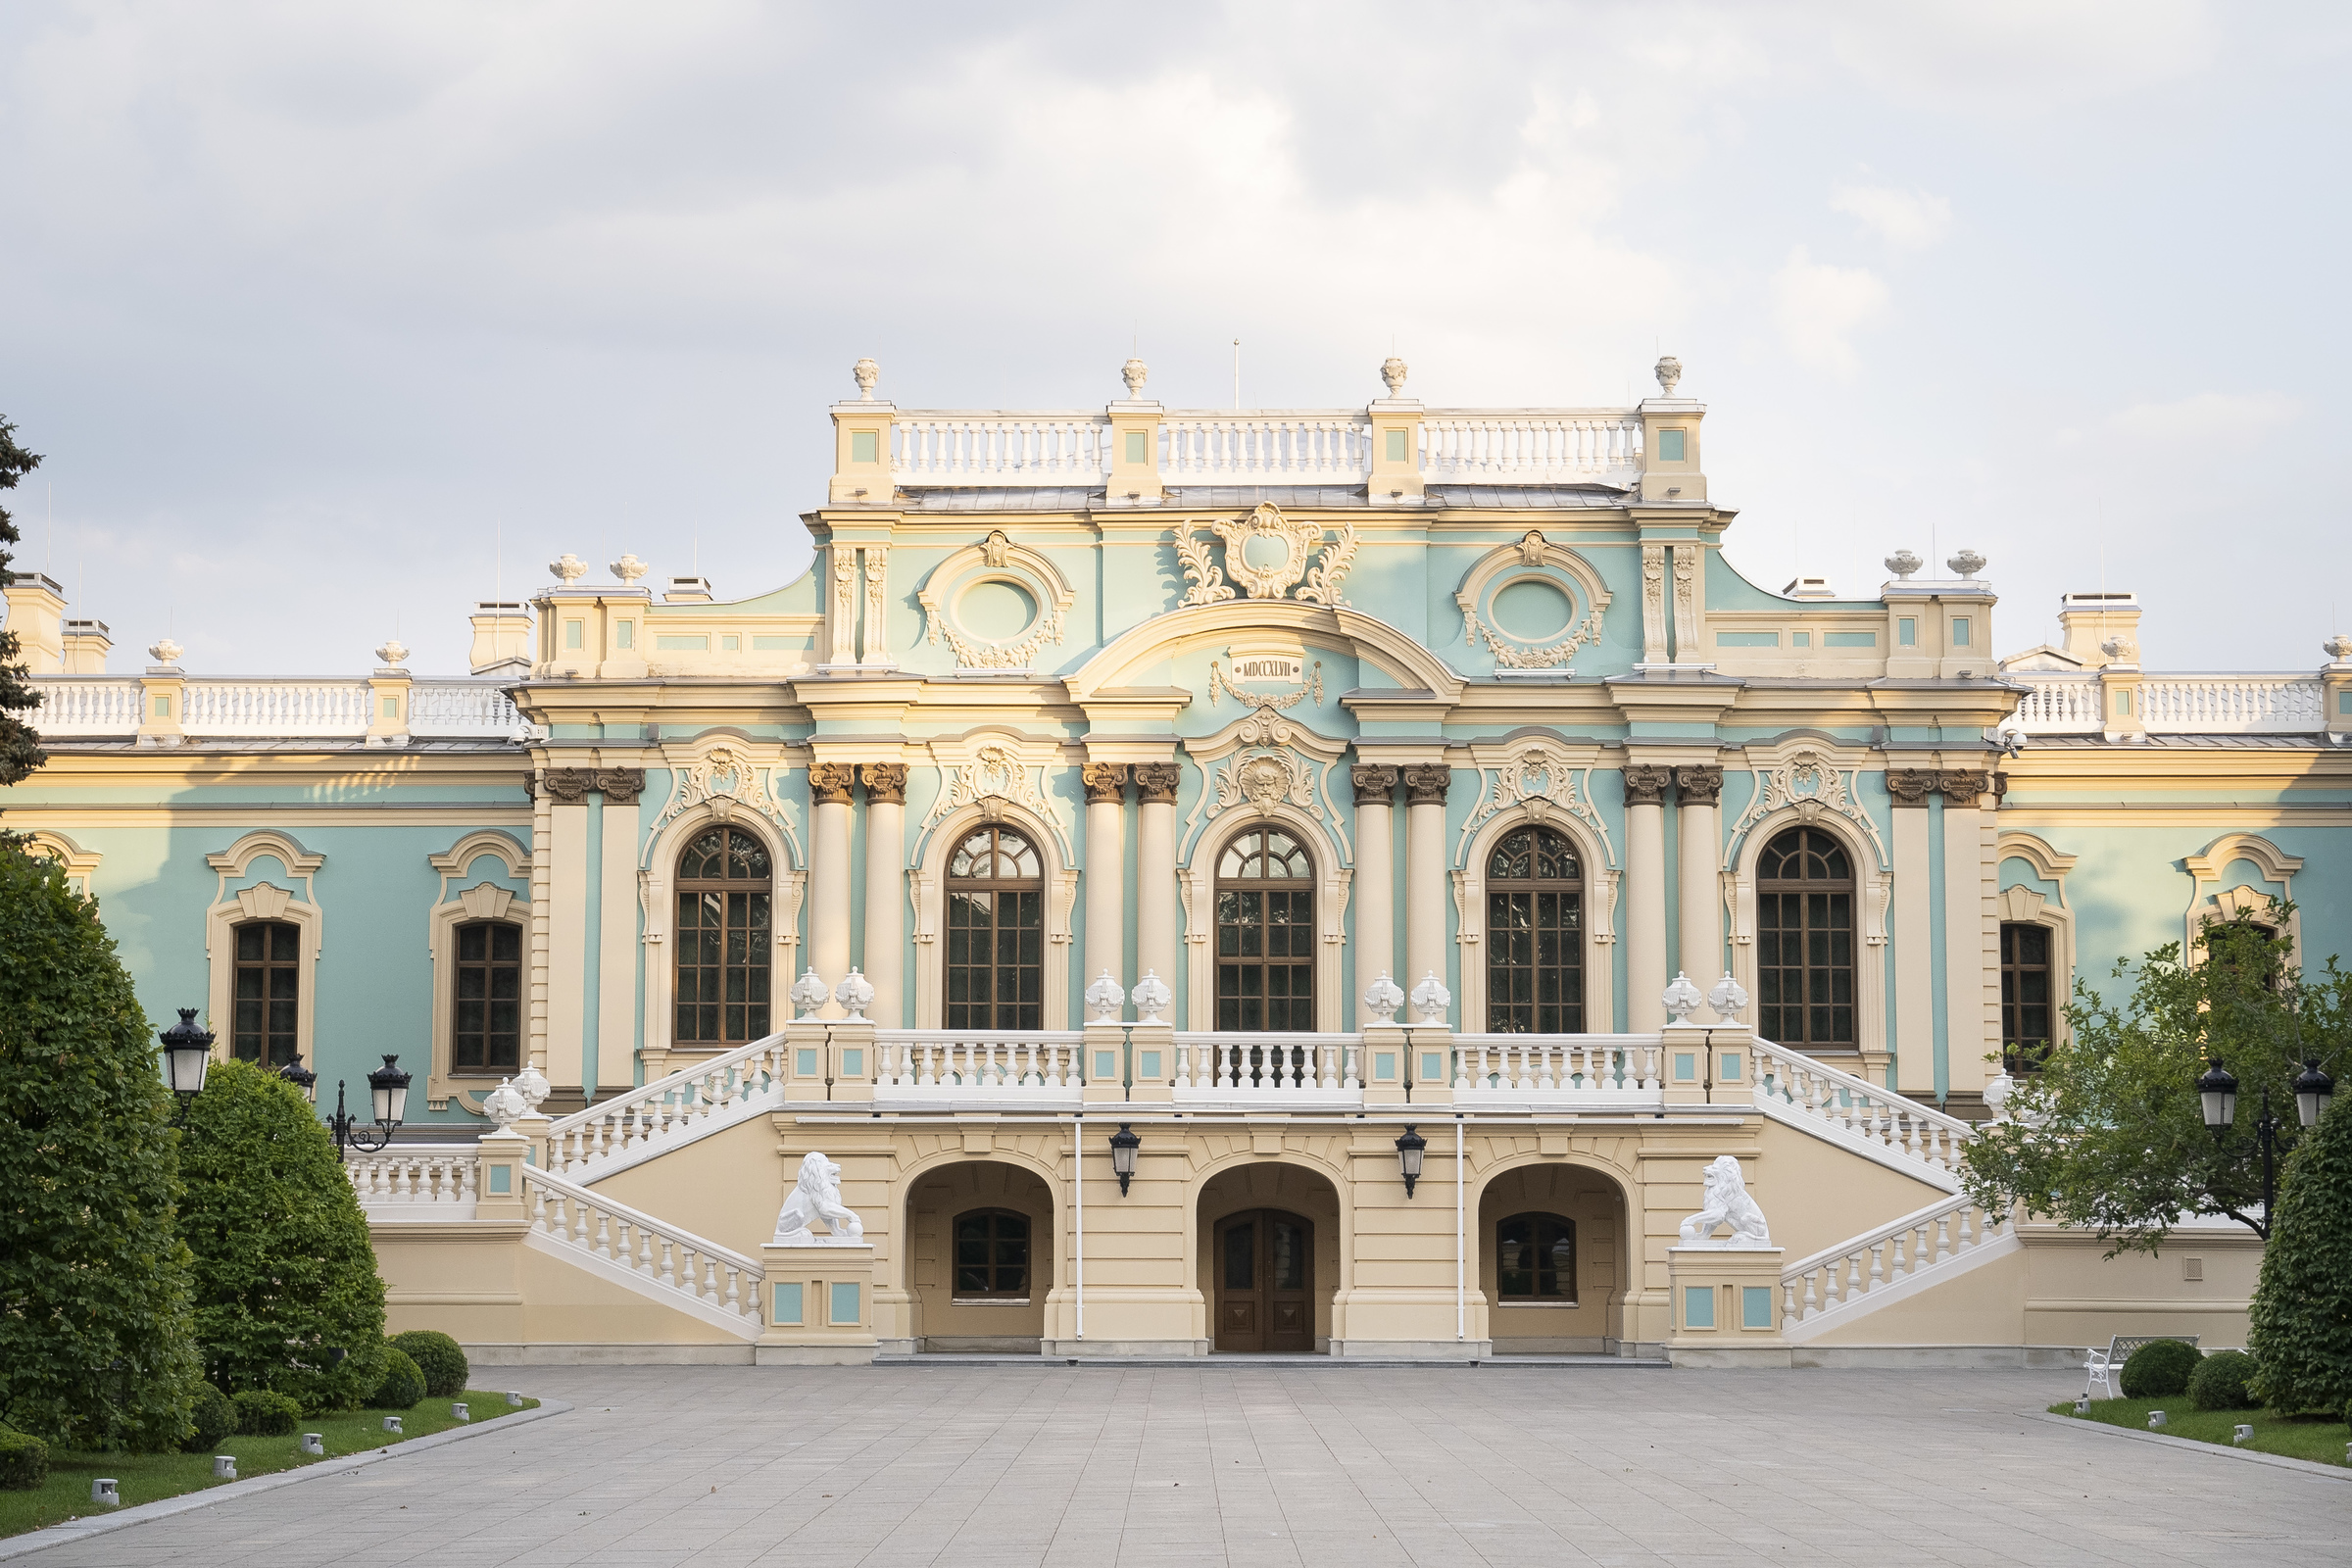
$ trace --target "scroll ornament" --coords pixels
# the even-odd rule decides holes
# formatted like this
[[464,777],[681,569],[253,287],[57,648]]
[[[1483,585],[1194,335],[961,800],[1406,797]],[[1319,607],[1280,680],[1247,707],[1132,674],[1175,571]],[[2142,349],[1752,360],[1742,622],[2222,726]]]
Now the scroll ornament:
[[[1335,537],[1328,537],[1324,523],[1285,515],[1273,503],[1264,503],[1241,518],[1189,519],[1178,528],[1176,551],[1189,585],[1180,605],[1189,608],[1235,600],[1238,590],[1251,600],[1293,599],[1336,608],[1346,603],[1339,589],[1359,545],[1352,523],[1342,523]],[[1261,565],[1250,563],[1250,546],[1263,541],[1279,547],[1280,557]],[[1204,525],[1223,545],[1222,566],[1212,554],[1212,546],[1196,531]]]

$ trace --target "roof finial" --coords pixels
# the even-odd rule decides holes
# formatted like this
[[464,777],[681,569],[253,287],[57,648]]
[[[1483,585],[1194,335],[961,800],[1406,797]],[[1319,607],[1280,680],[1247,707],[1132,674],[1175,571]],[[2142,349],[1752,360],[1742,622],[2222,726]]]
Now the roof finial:
[[1654,368],[1654,373],[1661,387],[1663,397],[1672,398],[1684,370],[1678,359],[1672,356],[1664,356],[1658,360]]
[[1140,400],[1143,387],[1148,377],[1148,366],[1138,357],[1131,357],[1123,366],[1120,372],[1127,389],[1129,402]]
[[1985,558],[1971,550],[1963,549],[1946,561],[1947,567],[1963,579],[1974,580],[1987,564]]
[[853,368],[853,376],[859,389],[861,401],[872,401],[874,388],[878,382],[879,374],[878,365],[870,358],[860,358]]
[[1392,400],[1399,398],[1408,374],[1408,366],[1399,358],[1393,355],[1384,362],[1380,372]]
[[1922,568],[1924,563],[1915,553],[1907,549],[1902,549],[1885,559],[1885,566],[1895,575],[1897,579],[1907,579]]

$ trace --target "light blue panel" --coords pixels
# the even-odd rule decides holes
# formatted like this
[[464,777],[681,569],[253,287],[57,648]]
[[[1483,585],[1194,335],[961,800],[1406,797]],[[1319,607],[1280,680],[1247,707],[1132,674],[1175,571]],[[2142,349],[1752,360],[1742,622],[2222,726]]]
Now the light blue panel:
[[804,1284],[796,1282],[772,1282],[772,1303],[770,1323],[782,1325],[798,1325],[804,1323]]
[[1750,1285],[1741,1287],[1741,1325],[1743,1329],[1769,1329],[1774,1327],[1774,1291],[1771,1287]]
[[1139,1053],[1139,1076],[1146,1081],[1156,1080],[1162,1076],[1162,1053],[1156,1050],[1148,1050]]
[[514,1171],[512,1166],[502,1163],[495,1163],[488,1166],[488,1191],[493,1196],[511,1196],[513,1189],[512,1184]]
[[1874,632],[1829,631],[1824,633],[1823,642],[1824,648],[1876,648],[1878,635]]
[[1721,1055],[1717,1081],[1728,1084],[1741,1082],[1741,1069],[1742,1055],[1738,1053],[1728,1053]]
[[817,1056],[819,1052],[814,1048],[795,1048],[795,1059],[794,1070],[795,1076],[806,1079],[815,1078],[818,1074]]
[[830,1284],[830,1323],[837,1326],[858,1324],[861,1320],[861,1289],[858,1283],[837,1281]]
[[1685,1310],[1684,1325],[1687,1329],[1715,1329],[1715,1292],[1713,1286],[1686,1286],[1684,1290]]
[[1397,1075],[1397,1054],[1393,1052],[1376,1052],[1374,1055],[1374,1077],[1381,1082],[1394,1082]]
[[1684,1083],[1694,1083],[1698,1081],[1695,1052],[1678,1052],[1673,1054],[1673,1081]]
[[1780,646],[1780,634],[1776,631],[1721,631],[1716,634],[1715,640],[1718,647],[1729,648],[1776,648]]
[[1106,1050],[1098,1050],[1094,1052],[1094,1064],[1089,1077],[1092,1082],[1110,1082],[1118,1079],[1117,1052]]

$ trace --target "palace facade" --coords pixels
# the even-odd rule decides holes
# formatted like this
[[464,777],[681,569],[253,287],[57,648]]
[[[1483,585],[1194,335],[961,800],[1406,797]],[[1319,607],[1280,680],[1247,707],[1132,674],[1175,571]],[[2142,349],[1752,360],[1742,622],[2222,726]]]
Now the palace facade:
[[[530,601],[477,606],[470,680],[414,678],[393,643],[364,678],[242,679],[192,674],[167,640],[140,674],[108,673],[109,634],[37,574],[9,585],[9,618],[37,673],[49,763],[0,803],[98,901],[153,1016],[200,1004],[224,1056],[314,1065],[328,1093],[395,1054],[415,1083],[401,1142],[355,1163],[401,1326],[447,1327],[487,1359],[1289,1351],[1424,1358],[1588,1352],[1728,1360],[2044,1355],[2129,1330],[2239,1340],[2259,1244],[2232,1228],[2190,1226],[2184,1252],[2101,1262],[2095,1240],[1974,1208],[1952,1174],[1972,1125],[2001,1101],[2002,1057],[2063,1044],[2069,987],[2230,910],[2277,911],[2304,955],[2352,949],[2352,642],[2312,673],[2162,675],[2143,668],[2130,594],[2068,595],[2055,641],[2002,659],[1984,560],[1896,555],[1868,598],[1803,578],[1773,594],[1732,569],[1703,460],[1704,410],[1661,361],[1660,395],[1622,409],[1425,409],[1392,359],[1385,397],[1347,410],[1163,410],[1130,361],[1126,398],[1082,413],[915,411],[878,399],[871,361],[832,414],[836,452],[808,576],[747,599],[621,558],[606,580],[568,554]],[[819,1152],[863,1234],[776,1239],[776,1211]],[[1683,1222],[1722,1202],[1726,1154],[1771,1231],[1724,1248]]]

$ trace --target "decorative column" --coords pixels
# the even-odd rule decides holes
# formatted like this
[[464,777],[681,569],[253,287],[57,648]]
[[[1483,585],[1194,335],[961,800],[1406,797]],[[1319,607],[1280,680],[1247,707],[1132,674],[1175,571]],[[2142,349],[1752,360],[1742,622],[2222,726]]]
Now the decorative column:
[[1892,804],[1893,899],[1890,913],[1896,971],[1896,993],[1890,1044],[1893,1065],[1893,1088],[1907,1095],[1932,1098],[1936,1083],[1933,994],[1935,963],[1931,892],[1931,798],[1935,792],[1936,773],[1922,769],[1889,769],[1886,776]]
[[[638,891],[639,802],[646,787],[646,770],[636,767],[606,767],[595,770],[592,785],[603,797],[599,856],[602,873],[595,940],[598,956],[598,1028],[597,1086],[600,1093],[624,1091],[636,1082],[638,960],[644,914]],[[653,1031],[666,1041],[667,1028]]]
[[1401,771],[1407,793],[1406,857],[1406,974],[1399,979],[1408,996],[1430,973],[1446,985],[1448,972],[1444,942],[1446,885],[1445,841],[1446,797],[1451,770],[1443,763],[1409,766]]
[[1383,972],[1395,977],[1397,960],[1395,943],[1393,803],[1400,772],[1394,765],[1366,764],[1351,768],[1356,817],[1356,858],[1353,896],[1355,942],[1354,987],[1357,1029],[1392,1022],[1395,1006],[1383,1014],[1367,1006],[1362,996]]
[[865,852],[866,859],[863,972],[876,993],[867,1012],[878,1028],[903,1028],[905,1015],[905,929],[906,903],[903,871],[905,799],[907,771],[904,763],[862,763],[858,770],[866,795]]
[[1645,544],[1642,547],[1643,592],[1642,620],[1643,641],[1642,665],[1665,665],[1669,663],[1669,627],[1665,591],[1667,567],[1667,547],[1662,544]]
[[1137,928],[1139,969],[1155,974],[1173,993],[1178,991],[1175,919],[1178,885],[1175,847],[1175,806],[1181,773],[1179,764],[1172,761],[1136,764],[1134,770],[1139,796]]
[[848,973],[851,949],[851,797],[854,769],[847,763],[812,763],[808,770],[812,814],[808,961],[828,986],[828,999],[818,1016],[840,1018],[845,1011],[829,993]]
[[1128,764],[1090,762],[1080,768],[1085,794],[1086,910],[1082,961],[1082,992],[1106,971],[1123,991],[1135,977],[1125,974],[1123,832],[1125,794],[1129,771]]
[[1940,1087],[1947,1092],[1980,1091],[1992,1070],[1984,1058],[1997,1050],[1997,926],[1994,920],[1997,869],[1987,832],[1990,778],[1984,770],[1944,770],[1937,776],[1937,788],[1943,796],[1944,951],[1946,985],[1946,1049]]
[[1703,545],[1678,542],[1671,547],[1674,590],[1673,612],[1674,640],[1674,662],[1683,665],[1704,665],[1710,662],[1699,632],[1699,599],[1703,586]]
[[1660,1031],[1667,1020],[1662,996],[1666,984],[1663,794],[1672,772],[1664,765],[1631,763],[1624,768],[1628,847],[1626,892],[1629,1003],[1628,1019],[1631,1032],[1647,1033]]
[[[589,1010],[596,1001],[588,995],[587,958],[594,895],[589,876],[589,793],[595,786],[595,769],[548,766],[537,777],[534,794],[548,803],[545,833],[533,844],[534,879],[542,857],[549,867],[545,895],[548,919],[546,957],[548,984],[545,1061],[539,1064],[552,1085],[568,1095],[575,1090],[594,1091],[595,1085],[585,1080],[585,1047]],[[540,906],[534,897],[534,916]]]
[[886,602],[888,546],[867,545],[862,552],[865,588],[864,617],[861,630],[859,662],[864,665],[896,667],[887,647]]
[[1720,765],[1685,765],[1674,768],[1679,835],[1679,924],[1681,967],[1704,991],[1726,970],[1721,932],[1719,804],[1724,775]]

